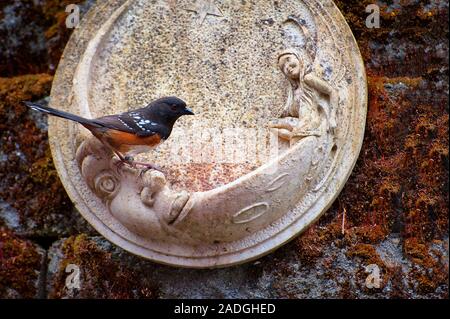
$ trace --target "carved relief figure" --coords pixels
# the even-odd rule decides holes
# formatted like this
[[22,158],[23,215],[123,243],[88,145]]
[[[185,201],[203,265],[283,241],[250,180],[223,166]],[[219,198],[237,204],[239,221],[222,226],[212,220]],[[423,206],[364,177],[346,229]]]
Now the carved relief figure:
[[149,170],[142,172],[124,165],[119,166],[120,160],[114,157],[110,149],[93,136],[82,142],[77,150],[76,157],[81,173],[88,185],[101,200],[111,214],[129,230],[141,236],[152,236],[152,238],[167,238],[169,234],[165,226],[170,224],[177,218],[190,196],[186,191],[179,192],[171,190],[163,173],[156,170]]
[[[332,133],[336,127],[335,113],[338,106],[338,95],[335,89],[331,87],[328,83],[313,74],[310,69],[305,66],[299,54],[294,49],[287,49],[279,54],[278,59],[278,66],[287,78],[290,84],[287,100],[284,111],[281,118],[274,121],[269,126],[278,129],[278,133],[280,137],[293,143],[306,136],[320,136],[325,133]],[[328,97],[328,101],[327,106],[322,105],[318,99],[320,93]]]

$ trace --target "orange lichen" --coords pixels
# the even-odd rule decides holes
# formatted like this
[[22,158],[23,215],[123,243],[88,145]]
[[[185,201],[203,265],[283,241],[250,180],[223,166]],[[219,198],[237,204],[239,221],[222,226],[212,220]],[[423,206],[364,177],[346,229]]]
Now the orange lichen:
[[0,297],[7,297],[7,292],[6,288],[12,289],[23,298],[32,298],[37,296],[38,292],[38,288],[37,281],[42,264],[43,252],[39,253],[35,245],[28,241],[20,238],[8,231],[0,228]]
[[428,243],[421,242],[416,238],[410,238],[405,240],[404,245],[404,251],[406,256],[414,263],[423,267],[420,268],[414,268],[409,272],[410,285],[417,285],[417,289],[422,293],[427,293],[435,291],[438,286],[443,285],[448,285],[448,264],[444,263],[443,256],[439,252],[434,250],[432,254]]
[[9,203],[18,213],[22,224],[30,223],[35,225],[35,230],[27,229],[26,232],[36,236],[47,235],[54,236],[54,227],[50,224],[56,221],[55,217],[58,216],[63,219],[71,213],[71,206],[70,201],[64,191],[53,165],[46,134],[37,127],[34,121],[27,117],[30,111],[22,104],[22,100],[33,100],[41,98],[49,93],[53,76],[46,74],[37,75],[28,75],[11,78],[0,78],[0,136],[1,142],[0,151],[5,154],[9,154],[8,159],[0,162],[0,179],[5,186],[0,188],[0,198]]
[[340,222],[337,218],[336,220],[325,227],[315,225],[311,227],[303,234],[296,240],[295,244],[301,261],[308,264],[314,263],[317,259],[323,255],[323,251],[325,246],[331,241],[335,240],[343,236],[341,232],[341,226]]
[[[347,257],[352,258],[358,258],[362,261],[365,266],[372,265],[376,265],[380,272],[380,288],[375,287],[375,289],[369,289],[364,285],[363,287],[367,288],[367,292],[375,292],[382,289],[388,281],[389,277],[389,268],[385,264],[383,260],[381,259],[374,246],[370,244],[356,244],[348,249],[346,253]],[[361,283],[365,282],[368,276],[364,268],[357,271],[357,276]]]
[[384,263],[377,252],[375,247],[373,245],[369,244],[357,244],[353,246],[346,252],[347,256],[351,258],[354,257],[358,257],[365,261],[366,264],[375,264],[379,266],[384,266]]
[[[336,1],[354,32],[367,67],[369,98],[366,133],[359,159],[349,180],[337,201],[319,221],[321,227],[313,226],[296,241],[300,259],[310,261],[322,260],[322,267],[329,267],[334,260],[323,255],[323,251],[332,241],[336,247],[346,249],[348,257],[359,258],[365,262],[382,263],[374,247],[392,233],[397,233],[404,241],[405,253],[417,264],[435,274],[430,277],[425,270],[413,270],[405,274],[399,265],[383,265],[384,282],[391,281],[392,285],[391,297],[409,297],[402,279],[407,276],[412,289],[420,294],[430,293],[442,285],[448,285],[448,270],[445,274],[445,262],[433,263],[426,252],[430,242],[448,235],[448,100],[445,83],[446,79],[442,70],[443,65],[449,65],[441,51],[425,53],[418,50],[430,50],[423,44],[423,39],[429,39],[435,46],[441,42],[448,30],[441,25],[448,17],[446,10],[435,7],[427,13],[419,3],[403,2],[397,7],[380,5],[381,28],[368,29],[365,25],[365,9],[372,1]],[[338,230],[345,213],[345,237],[340,236]],[[341,291],[342,297],[351,296],[346,288]],[[331,271],[330,278],[340,275]],[[327,231],[335,236],[323,236]],[[359,274],[361,280],[368,274]]]

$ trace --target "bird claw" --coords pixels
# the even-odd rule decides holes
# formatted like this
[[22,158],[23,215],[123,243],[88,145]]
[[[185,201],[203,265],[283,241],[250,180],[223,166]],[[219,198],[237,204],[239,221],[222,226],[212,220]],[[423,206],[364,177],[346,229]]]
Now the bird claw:
[[138,162],[134,161],[134,157],[127,155],[127,156],[121,157],[119,162],[115,163],[118,172],[123,165],[128,165],[132,168],[134,169],[138,169],[138,165],[139,166],[145,167],[144,168],[140,170],[139,176],[141,177],[148,171],[153,169],[159,171],[164,174],[166,173],[159,167],[153,164]]
[[124,157],[124,161],[129,163],[130,165],[134,162],[134,158],[131,156],[127,155]]

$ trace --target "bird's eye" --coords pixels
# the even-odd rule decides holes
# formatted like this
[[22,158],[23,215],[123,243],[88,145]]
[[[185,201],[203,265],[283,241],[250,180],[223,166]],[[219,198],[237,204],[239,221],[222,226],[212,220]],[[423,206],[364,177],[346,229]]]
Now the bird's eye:
[[171,105],[170,107],[172,111],[175,111],[177,109],[176,105]]

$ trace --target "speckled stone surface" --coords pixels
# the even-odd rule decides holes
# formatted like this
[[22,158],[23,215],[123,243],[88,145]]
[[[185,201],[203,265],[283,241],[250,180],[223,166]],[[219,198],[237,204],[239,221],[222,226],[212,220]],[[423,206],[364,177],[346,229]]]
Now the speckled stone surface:
[[[245,129],[261,129],[259,139],[267,140],[267,119],[278,117],[282,111],[286,93],[286,85],[276,68],[276,59],[278,52],[285,48],[281,23],[290,14],[311,15],[300,1],[292,1],[281,6],[259,2],[234,3],[226,2],[220,5],[222,16],[207,15],[202,24],[195,12],[187,9],[194,7],[191,1],[184,0],[174,2],[155,1],[150,7],[147,1],[134,1],[119,17],[101,45],[101,50],[93,63],[90,80],[88,115],[94,117],[123,111],[143,106],[161,96],[175,95],[184,99],[197,115],[179,120],[170,139],[156,151],[141,156],[143,160],[155,163],[166,170],[174,187],[191,191],[200,191],[214,188],[232,181],[266,162],[269,156],[265,145],[258,146],[260,156],[247,156],[246,161],[228,161],[221,163],[209,158],[205,149],[211,147],[213,135],[219,139],[213,142],[230,145],[230,141],[224,141],[224,130],[239,128],[246,134]],[[125,1],[110,3],[103,9],[97,7],[98,15],[104,21],[106,10],[111,14]],[[84,32],[79,36],[86,42],[89,34]],[[241,145],[239,155],[244,153]],[[198,161],[203,155],[203,163]],[[298,39],[299,45],[304,39]]]

